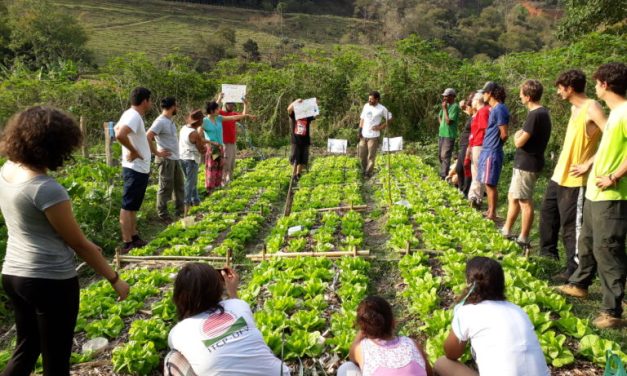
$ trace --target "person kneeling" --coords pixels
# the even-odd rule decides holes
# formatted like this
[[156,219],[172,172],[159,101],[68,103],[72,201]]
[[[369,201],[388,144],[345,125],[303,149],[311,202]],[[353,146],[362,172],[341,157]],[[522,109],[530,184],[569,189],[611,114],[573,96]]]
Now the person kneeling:
[[360,303],[357,309],[357,322],[359,330],[349,352],[349,357],[352,362],[348,362],[339,367],[337,376],[383,376],[387,375],[404,376],[432,376],[432,370],[426,355],[420,346],[413,340],[407,337],[398,336],[394,334],[396,324],[390,304],[383,298],[376,296],[369,296]]
[[[505,286],[503,269],[497,261],[484,257],[476,257],[468,261],[466,268],[466,279],[469,286],[466,296],[454,309],[454,316],[452,322],[452,329],[444,344],[445,355],[437,360],[434,366],[435,373],[440,376],[523,376],[549,376],[549,370],[533,326],[526,313],[518,306],[505,300]],[[471,342],[473,355],[478,366],[479,373],[463,364],[459,360],[465,352],[468,341]]]
[[[239,277],[233,269],[227,268],[218,271],[207,264],[189,263],[184,266],[177,275],[174,286],[173,299],[180,322],[170,331],[168,342],[171,349],[182,354],[191,366],[197,376],[228,375],[247,376],[290,375],[289,368],[279,359],[273,355],[256,326],[250,306],[245,302],[237,298],[237,292]],[[228,299],[221,299],[225,289]]]

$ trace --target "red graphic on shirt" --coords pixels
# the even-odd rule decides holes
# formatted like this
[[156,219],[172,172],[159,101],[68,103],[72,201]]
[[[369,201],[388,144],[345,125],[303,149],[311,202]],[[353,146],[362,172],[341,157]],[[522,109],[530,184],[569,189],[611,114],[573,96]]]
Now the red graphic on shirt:
[[307,133],[307,120],[305,119],[300,119],[296,121],[296,125],[294,131],[295,135],[301,136],[305,136]]
[[235,323],[237,317],[227,312],[222,313],[218,312],[210,315],[204,322],[202,328],[203,333],[209,338],[213,338],[218,336],[227,332],[231,326]]

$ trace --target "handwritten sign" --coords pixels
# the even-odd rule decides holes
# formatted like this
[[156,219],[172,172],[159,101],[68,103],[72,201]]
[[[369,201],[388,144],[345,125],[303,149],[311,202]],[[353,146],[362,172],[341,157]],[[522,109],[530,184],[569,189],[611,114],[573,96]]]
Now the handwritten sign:
[[337,154],[346,154],[347,152],[347,140],[345,139],[328,139],[327,150],[327,152]]
[[246,95],[246,89],[247,89],[246,85],[240,85],[222,84],[222,92],[224,95],[223,99],[222,99],[224,103],[242,103]]
[[403,138],[401,137],[396,137],[394,138],[385,138],[383,139],[382,150],[385,151],[391,152],[392,151],[402,151],[403,149]]
[[319,115],[319,110],[316,98],[311,98],[301,101],[303,102],[298,102],[294,104],[294,111],[296,120],[305,118],[314,117]]

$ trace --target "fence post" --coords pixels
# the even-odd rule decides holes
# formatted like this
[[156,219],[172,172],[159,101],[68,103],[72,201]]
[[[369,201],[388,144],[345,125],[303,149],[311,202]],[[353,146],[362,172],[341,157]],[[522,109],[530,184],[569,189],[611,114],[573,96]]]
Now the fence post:
[[104,122],[103,125],[105,140],[105,148],[106,162],[108,166],[113,166],[113,159],[111,147],[111,138],[109,130],[109,126],[108,122]]
[[89,157],[88,148],[88,139],[87,130],[84,117],[82,116],[81,115],[79,125],[80,123],[80,128],[83,138],[83,139],[81,147],[82,156],[83,158],[87,158]]

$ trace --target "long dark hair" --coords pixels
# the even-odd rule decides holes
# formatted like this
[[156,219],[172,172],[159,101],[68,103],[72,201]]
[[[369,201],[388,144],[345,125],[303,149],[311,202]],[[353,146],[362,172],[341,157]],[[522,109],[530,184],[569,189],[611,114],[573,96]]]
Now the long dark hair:
[[394,318],[392,309],[389,303],[384,298],[377,296],[369,296],[362,300],[357,309],[357,323],[362,332],[366,335],[367,338],[375,339],[386,338],[392,336],[394,332]]
[[504,273],[501,265],[495,260],[485,257],[478,256],[469,260],[466,265],[466,280],[469,286],[463,294],[462,298],[468,295],[466,302],[472,304],[477,304],[483,301],[488,300],[502,301],[506,300],[505,293],[505,288]]
[[179,321],[206,311],[213,312],[217,311],[224,312],[223,307],[219,304],[222,298],[224,288],[223,281],[218,271],[208,264],[196,263],[187,263],[179,272],[175,281],[173,295],[173,300],[176,307]]

